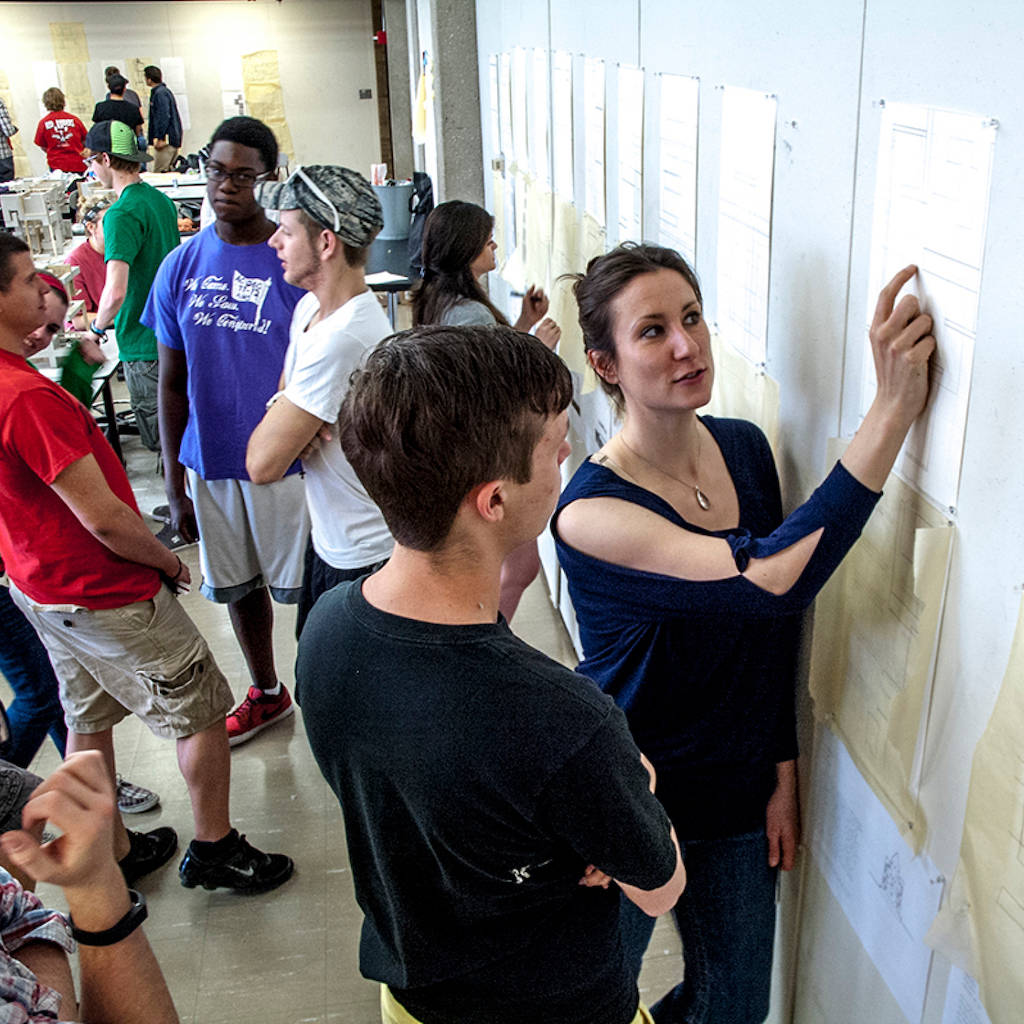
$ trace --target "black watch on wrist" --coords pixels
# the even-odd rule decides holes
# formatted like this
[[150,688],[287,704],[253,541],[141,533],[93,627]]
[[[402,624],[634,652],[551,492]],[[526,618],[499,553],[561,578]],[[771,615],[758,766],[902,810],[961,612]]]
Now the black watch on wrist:
[[90,323],[90,331],[100,338],[105,339],[106,335],[106,329],[98,327],[98,326],[95,320]]
[[124,939],[134,931],[144,922],[148,915],[145,897],[135,890],[129,888],[128,892],[131,902],[131,907],[119,921],[109,928],[102,931],[92,932],[78,928],[69,914],[69,919],[72,935],[77,942],[83,945],[98,947],[112,945]]

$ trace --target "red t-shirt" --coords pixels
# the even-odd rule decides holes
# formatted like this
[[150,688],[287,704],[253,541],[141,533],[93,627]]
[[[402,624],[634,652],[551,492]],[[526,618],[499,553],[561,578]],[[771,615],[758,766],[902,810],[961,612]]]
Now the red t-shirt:
[[72,113],[65,111],[47,112],[39,122],[35,136],[35,144],[46,150],[47,162],[50,169],[79,173],[85,173],[86,166],[81,154],[87,130],[83,122]]
[[86,311],[92,313],[96,312],[105,281],[105,266],[104,255],[94,250],[87,240],[70,252],[65,258],[65,263],[79,266],[80,272],[74,279],[74,299],[83,299]]
[[112,608],[152,598],[161,584],[155,569],[121,558],[94,537],[50,486],[63,470],[89,453],[96,459],[110,489],[137,514],[138,509],[125,471],[89,412],[78,401],[15,354],[0,349],[0,556],[13,583],[32,600],[41,604],[76,605],[92,609]]

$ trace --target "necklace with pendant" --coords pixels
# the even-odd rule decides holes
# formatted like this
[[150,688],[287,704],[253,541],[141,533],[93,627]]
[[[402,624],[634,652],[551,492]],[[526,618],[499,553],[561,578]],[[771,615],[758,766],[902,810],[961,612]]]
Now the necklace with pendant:
[[[691,482],[683,480],[666,471],[643,456],[630,446],[620,434],[619,440],[625,448],[639,460],[658,472],[693,491],[694,497],[700,508],[705,511],[710,510],[711,504],[709,498],[701,488],[698,482]],[[698,446],[697,465],[699,469],[700,462],[702,438],[698,430]]]

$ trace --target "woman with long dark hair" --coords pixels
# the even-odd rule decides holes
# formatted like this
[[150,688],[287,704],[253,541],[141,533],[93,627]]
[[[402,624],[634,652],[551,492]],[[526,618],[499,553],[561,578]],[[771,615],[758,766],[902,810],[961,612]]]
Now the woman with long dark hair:
[[[413,296],[413,325],[440,324],[449,326],[509,324],[508,320],[490,300],[480,283],[480,278],[496,268],[495,254],[497,246],[493,238],[494,218],[484,209],[472,203],[454,200],[438,205],[428,216],[424,228],[422,253],[423,277]],[[539,572],[540,564],[536,541],[530,541],[511,553],[502,566],[500,609],[506,620],[511,620],[523,593]],[[560,338],[560,327],[546,315],[550,302],[542,290],[531,286],[523,297],[519,316],[513,327],[532,334],[553,350]]]
[[[497,324],[509,325],[509,321],[490,300],[480,283],[480,278],[496,268],[495,254],[497,246],[493,237],[494,218],[484,209],[472,203],[455,200],[438,205],[428,216],[424,229],[422,254],[423,277],[413,297],[413,325],[432,324],[456,325]],[[513,326],[520,331],[532,332],[550,348],[555,348],[561,330],[546,316],[549,303],[544,291],[531,285],[523,297],[520,314]]]
[[[711,398],[714,368],[698,278],[677,252],[628,243],[592,261],[574,285],[588,360],[624,416],[622,429],[578,469],[559,501],[552,527],[580,627],[584,658],[578,670],[596,681],[625,710],[634,738],[657,770],[657,794],[677,829],[689,880],[673,913],[684,944],[685,979],[652,1009],[657,1024],[757,1024],[768,1012],[774,930],[776,871],[792,867],[799,838],[794,701],[797,647],[802,613],[860,534],[910,427],[927,397],[932,324],[913,296],[895,297],[917,270],[908,266],[882,290],[870,334],[878,383],[875,401],[840,461],[806,503],[784,519],[773,455],[761,430],[745,421],[697,415]],[[654,924],[624,908],[625,932],[638,966]]]

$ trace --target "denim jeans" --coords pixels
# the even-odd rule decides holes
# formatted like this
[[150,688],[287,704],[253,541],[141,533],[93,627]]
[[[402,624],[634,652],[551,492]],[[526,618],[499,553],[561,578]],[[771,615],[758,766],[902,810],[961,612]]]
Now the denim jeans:
[[[768,1016],[775,922],[775,887],[777,870],[768,866],[766,835],[762,831],[710,840],[679,840],[687,875],[686,887],[673,913],[683,945],[684,979],[651,1008],[656,1024],[759,1024]],[[624,946],[634,956],[637,974],[655,922],[623,896],[622,921]]]
[[0,586],[0,668],[16,697],[6,710],[12,738],[2,757],[18,767],[27,768],[48,731],[63,758],[67,734],[59,693],[59,687],[46,651],[34,629],[13,601],[6,586]]

